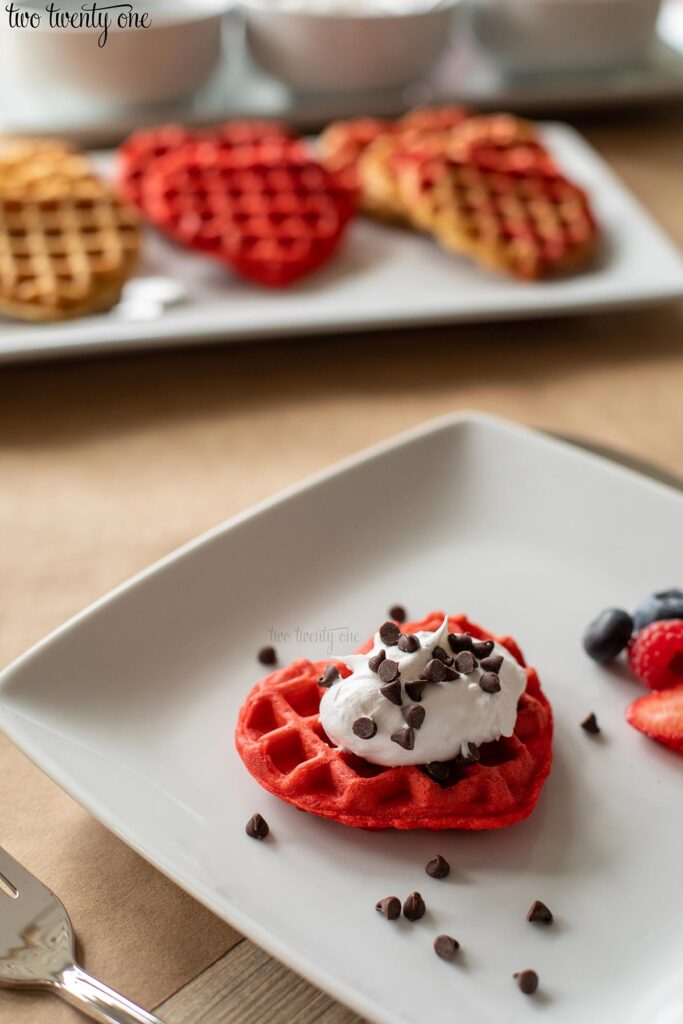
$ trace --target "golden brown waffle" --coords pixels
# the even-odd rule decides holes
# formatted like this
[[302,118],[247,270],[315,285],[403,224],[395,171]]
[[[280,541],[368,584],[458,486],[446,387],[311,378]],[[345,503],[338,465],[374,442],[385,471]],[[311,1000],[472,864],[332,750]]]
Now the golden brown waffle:
[[535,140],[537,136],[536,129],[531,123],[506,114],[498,114],[469,117],[463,107],[415,110],[397,122],[393,133],[381,135],[367,146],[358,160],[358,174],[361,185],[361,203],[366,212],[394,222],[414,222],[410,209],[406,209],[398,178],[398,166],[408,156],[415,154],[425,158],[430,155],[449,154],[462,155],[480,147],[505,149]]
[[109,308],[118,301],[123,286],[137,264],[140,243],[138,222],[135,215],[106,192],[95,196],[60,196],[56,198],[20,199],[0,196],[0,314],[32,321],[53,321],[86,315]]
[[401,197],[416,226],[429,230],[445,248],[471,258],[480,265],[525,279],[536,279],[564,273],[585,264],[596,248],[598,233],[587,198],[582,190],[562,176],[545,150],[539,145],[527,145],[503,150],[480,149],[463,156],[439,156],[426,159],[407,158],[399,165],[398,178]]
[[77,151],[60,142],[47,140],[8,140],[0,144],[0,195],[13,198],[49,199],[67,195],[85,197],[101,196],[108,192],[107,186],[95,173],[87,158]]

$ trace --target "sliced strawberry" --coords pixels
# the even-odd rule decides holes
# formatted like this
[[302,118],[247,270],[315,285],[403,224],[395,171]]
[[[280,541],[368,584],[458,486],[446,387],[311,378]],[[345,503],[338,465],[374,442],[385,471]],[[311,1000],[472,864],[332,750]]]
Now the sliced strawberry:
[[683,753],[683,684],[666,690],[660,690],[639,698],[632,702],[627,710],[627,720],[631,725],[651,738],[675,750]]

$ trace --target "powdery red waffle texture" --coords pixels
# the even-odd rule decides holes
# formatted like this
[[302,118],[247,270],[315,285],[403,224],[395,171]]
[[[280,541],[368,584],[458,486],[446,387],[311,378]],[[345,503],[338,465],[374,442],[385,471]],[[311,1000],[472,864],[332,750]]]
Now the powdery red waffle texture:
[[239,276],[269,287],[283,287],[326,264],[336,249],[355,208],[349,194],[329,172],[310,158],[301,143],[282,138],[256,144],[229,148],[207,141],[189,143],[155,161],[143,182],[143,203],[148,216],[178,242],[213,256],[229,265]]
[[[481,761],[461,767],[458,780],[444,788],[415,765],[391,768],[375,765],[331,745],[320,723],[318,711],[323,689],[316,682],[328,664],[335,664],[345,678],[350,672],[342,661],[312,663],[303,659],[268,676],[254,687],[240,710],[235,738],[237,749],[248,770],[264,788],[300,809],[356,827],[368,829],[489,829],[506,827],[527,817],[536,803],[552,761],[552,712],[534,669],[526,666],[527,688],[520,702],[514,735],[480,747]],[[466,632],[479,639],[497,639],[524,666],[524,660],[515,642],[509,637],[496,638],[461,615],[449,616],[449,631]],[[442,612],[434,612],[421,622],[401,624],[403,633],[437,629],[443,620]],[[370,650],[370,640],[360,651]]]

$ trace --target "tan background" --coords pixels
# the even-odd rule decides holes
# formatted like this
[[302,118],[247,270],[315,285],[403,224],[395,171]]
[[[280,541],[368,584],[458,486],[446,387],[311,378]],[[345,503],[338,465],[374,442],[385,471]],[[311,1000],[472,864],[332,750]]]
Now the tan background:
[[[5,368],[0,373],[0,663],[5,663],[98,596],[198,532],[333,461],[422,420],[456,408],[477,407],[541,427],[578,434],[630,450],[683,474],[683,312],[679,306],[603,317],[328,338],[237,348],[204,348],[134,357]],[[168,1022],[350,1022],[352,1016],[278,966],[194,903],[112,837],[0,737],[0,841],[55,888],[70,909],[81,938],[85,965],[148,1006],[158,1005],[231,948],[223,958],[161,1008]],[[646,112],[584,125],[586,133],[670,234],[683,243],[683,114]],[[43,996],[0,993],[0,1024],[78,1021],[77,1013]]]

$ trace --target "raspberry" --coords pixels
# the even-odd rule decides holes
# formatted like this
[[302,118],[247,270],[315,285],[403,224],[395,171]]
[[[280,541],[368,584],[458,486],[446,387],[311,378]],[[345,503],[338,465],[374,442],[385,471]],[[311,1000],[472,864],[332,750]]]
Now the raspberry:
[[639,632],[629,644],[628,655],[630,666],[637,677],[652,689],[666,689],[683,683],[683,620],[657,620]]

